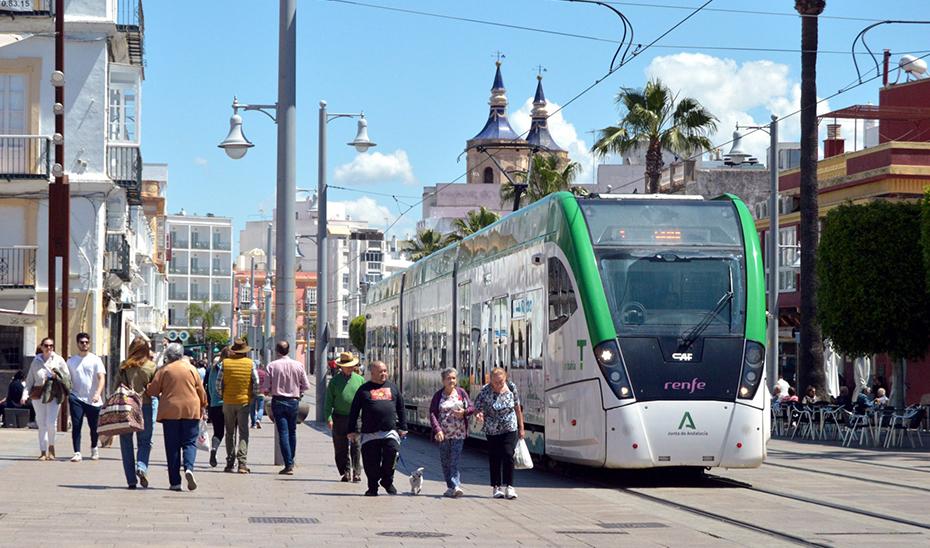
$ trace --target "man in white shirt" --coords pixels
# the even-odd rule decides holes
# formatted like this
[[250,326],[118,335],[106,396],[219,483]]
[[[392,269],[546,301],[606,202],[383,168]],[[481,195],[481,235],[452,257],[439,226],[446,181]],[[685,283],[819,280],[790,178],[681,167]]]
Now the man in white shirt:
[[100,411],[103,404],[102,393],[105,386],[105,370],[102,362],[99,357],[89,351],[90,347],[90,337],[86,332],[77,333],[76,340],[78,347],[78,354],[68,359],[67,363],[73,386],[69,398],[69,408],[72,419],[72,437],[74,452],[71,462],[79,462],[83,459],[80,450],[83,421],[86,416],[90,431],[91,443],[91,460],[99,460],[97,427]]

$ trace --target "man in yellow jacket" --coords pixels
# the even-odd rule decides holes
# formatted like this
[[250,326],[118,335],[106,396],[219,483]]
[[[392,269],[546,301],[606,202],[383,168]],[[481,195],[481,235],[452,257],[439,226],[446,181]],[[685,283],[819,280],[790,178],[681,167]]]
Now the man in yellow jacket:
[[[229,351],[229,356],[220,363],[216,378],[216,390],[222,396],[227,456],[227,462],[224,471],[230,473],[234,471],[234,466],[238,460],[238,473],[247,475],[250,471],[247,465],[250,417],[250,402],[259,387],[259,380],[256,367],[253,361],[247,357],[251,349],[243,339],[237,338]],[[238,432],[238,449],[235,441]]]

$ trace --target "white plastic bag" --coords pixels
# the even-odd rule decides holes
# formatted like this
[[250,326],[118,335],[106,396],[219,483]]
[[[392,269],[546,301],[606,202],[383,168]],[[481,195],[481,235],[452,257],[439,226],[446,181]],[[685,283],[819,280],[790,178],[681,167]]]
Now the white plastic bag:
[[211,438],[208,432],[206,418],[202,418],[200,422],[199,431],[196,443],[197,449],[209,452],[211,449]]
[[521,470],[533,469],[533,461],[524,439],[519,439],[515,447],[514,454],[514,468]]

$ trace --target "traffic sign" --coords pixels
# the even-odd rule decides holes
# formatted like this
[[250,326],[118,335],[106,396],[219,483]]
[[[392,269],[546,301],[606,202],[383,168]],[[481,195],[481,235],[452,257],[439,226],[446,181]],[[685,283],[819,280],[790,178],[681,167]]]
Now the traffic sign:
[[187,341],[189,337],[189,333],[186,331],[180,331],[182,332],[178,333],[178,337],[179,339],[182,343]]
[[178,339],[178,334],[175,330],[171,330],[167,332],[166,337],[169,341],[174,341]]

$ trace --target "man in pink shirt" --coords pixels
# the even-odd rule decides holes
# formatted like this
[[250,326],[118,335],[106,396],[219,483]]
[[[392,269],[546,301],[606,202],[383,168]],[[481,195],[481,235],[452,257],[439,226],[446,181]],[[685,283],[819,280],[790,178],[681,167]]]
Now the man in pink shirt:
[[289,344],[285,339],[276,343],[277,358],[266,367],[267,374],[261,385],[261,392],[272,395],[272,414],[279,439],[279,443],[285,466],[278,474],[293,475],[294,461],[296,449],[296,432],[299,403],[303,393],[309,389],[308,379],[301,363],[289,357]]

